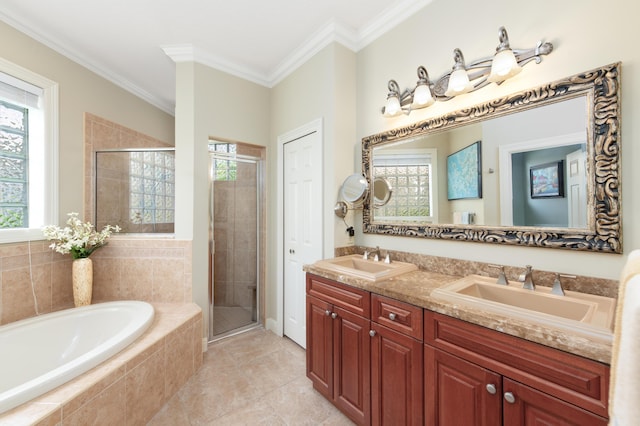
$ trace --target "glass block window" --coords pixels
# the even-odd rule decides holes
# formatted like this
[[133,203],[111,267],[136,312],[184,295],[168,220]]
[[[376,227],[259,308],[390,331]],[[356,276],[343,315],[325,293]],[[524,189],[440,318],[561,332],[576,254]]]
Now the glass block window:
[[56,223],[58,218],[58,122],[58,83],[10,62],[0,57],[0,244],[43,239],[42,227],[48,224]]
[[218,181],[235,181],[237,176],[237,161],[235,160],[236,150],[236,144],[220,143],[214,143],[209,145],[210,152],[214,154],[215,158],[213,161],[213,168],[212,172],[213,180]]
[[153,151],[130,152],[129,171],[130,180],[129,201],[129,220],[135,224],[147,224],[174,223],[175,193],[175,160],[174,153]]
[[418,221],[429,222],[433,220],[434,201],[433,192],[436,174],[432,160],[432,156],[428,154],[409,155],[405,154],[374,155],[373,168],[373,176],[382,177],[388,181],[393,189],[392,196],[387,204],[376,209],[374,213],[375,220],[380,220],[400,222],[405,221]]
[[28,228],[29,175],[28,171],[29,149],[29,119],[28,108],[0,100],[0,228]]

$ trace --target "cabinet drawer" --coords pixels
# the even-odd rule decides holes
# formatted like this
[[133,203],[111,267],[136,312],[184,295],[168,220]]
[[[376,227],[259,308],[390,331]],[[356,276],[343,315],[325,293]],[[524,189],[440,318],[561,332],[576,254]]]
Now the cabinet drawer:
[[367,318],[370,316],[370,293],[366,291],[352,287],[321,277],[311,274],[307,274],[306,281],[306,290],[308,294],[351,312]]
[[571,354],[446,316],[425,310],[424,317],[424,339],[426,343],[513,379],[602,416],[607,417],[609,382],[609,366]]
[[387,327],[422,341],[423,337],[423,309],[419,307],[389,298],[372,293],[371,298],[372,309],[371,320]]

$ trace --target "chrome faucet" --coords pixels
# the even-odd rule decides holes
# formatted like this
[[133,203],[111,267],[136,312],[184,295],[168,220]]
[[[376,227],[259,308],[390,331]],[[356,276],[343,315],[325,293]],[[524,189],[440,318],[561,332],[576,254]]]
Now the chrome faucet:
[[560,278],[560,274],[556,272],[551,292],[553,294],[564,296],[564,291]]
[[535,289],[535,285],[533,281],[532,274],[532,266],[530,265],[526,265],[526,269],[522,288],[525,289],[534,291]]
[[577,279],[576,275],[572,275],[556,273],[551,292],[553,294],[564,296],[565,294],[561,279],[562,278],[566,278]]
[[509,285],[508,279],[507,278],[505,272],[504,266],[490,264],[489,267],[499,269],[499,273],[497,279],[496,284],[503,285]]
[[377,262],[378,261],[380,260],[380,250],[379,246],[376,246],[376,248],[374,252],[373,251],[374,257],[374,259],[373,260]]

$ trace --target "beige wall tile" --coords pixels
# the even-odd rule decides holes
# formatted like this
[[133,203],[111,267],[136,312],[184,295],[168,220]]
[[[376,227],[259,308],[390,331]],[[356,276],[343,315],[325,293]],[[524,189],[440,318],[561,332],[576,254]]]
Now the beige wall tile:
[[166,395],[172,395],[180,389],[188,380],[192,376],[194,371],[193,336],[193,324],[178,331],[171,336],[167,337],[166,342],[165,375],[165,389]]
[[75,426],[91,424],[93,426],[101,426],[124,425],[126,421],[126,415],[125,406],[127,405],[126,394],[125,379],[120,379],[77,410],[68,414],[63,411],[63,422],[65,426],[70,425]]
[[164,347],[152,355],[126,375],[126,402],[127,424],[138,425],[142,425],[149,421],[165,402],[165,375],[164,366],[165,352]]

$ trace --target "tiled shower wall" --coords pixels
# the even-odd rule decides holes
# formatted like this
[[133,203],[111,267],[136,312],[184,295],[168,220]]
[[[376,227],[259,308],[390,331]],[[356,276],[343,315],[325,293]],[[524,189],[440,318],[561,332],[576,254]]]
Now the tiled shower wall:
[[[187,303],[192,301],[191,257],[191,241],[184,241],[168,239],[137,239],[117,236],[111,239],[108,245],[92,254],[94,273],[93,303],[115,300],[139,300],[153,302]],[[49,249],[47,241],[7,244],[0,245],[0,325],[37,315],[34,294],[39,314],[51,312],[73,307],[71,276],[71,259],[69,255],[61,255]]]
[[[118,149],[172,147],[167,143],[89,113],[85,113],[84,124],[84,220],[94,221],[95,197],[95,150]],[[122,180],[120,176],[122,166],[106,161],[105,167],[114,166],[104,170],[104,175],[110,177],[105,183],[101,190],[101,201],[105,204],[112,206],[111,211],[102,212],[108,217],[121,218],[123,209],[116,206],[125,206],[128,210],[128,179]],[[96,228],[101,229],[105,225],[100,223]],[[144,228],[138,232],[145,232]],[[126,213],[123,217],[129,217]],[[110,223],[115,225],[115,221]]]
[[256,165],[239,162],[237,166],[237,179],[232,181],[216,181],[214,185],[214,216],[215,264],[214,269],[215,275],[214,298],[216,306],[241,306],[248,309],[252,307],[254,293],[257,283],[257,229],[256,225],[257,199]]

